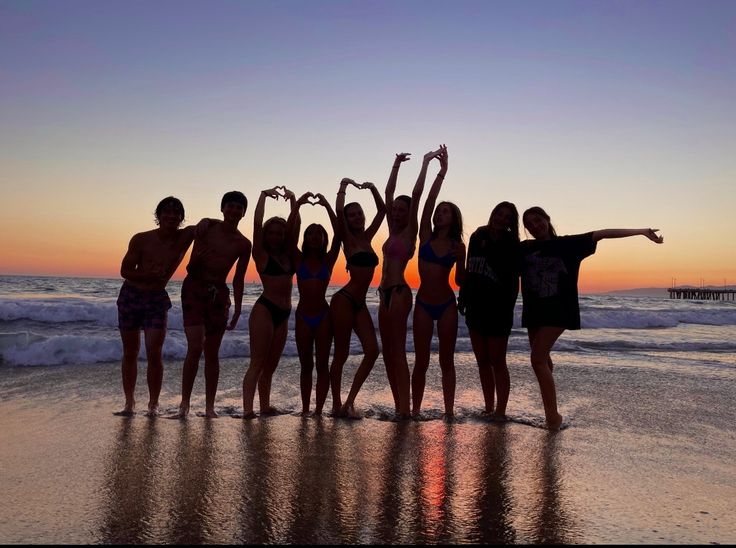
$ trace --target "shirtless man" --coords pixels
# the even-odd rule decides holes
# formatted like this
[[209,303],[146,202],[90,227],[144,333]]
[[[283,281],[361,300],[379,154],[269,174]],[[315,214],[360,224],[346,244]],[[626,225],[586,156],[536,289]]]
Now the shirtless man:
[[131,239],[127,252],[122,261],[120,273],[124,280],[117,302],[119,327],[123,346],[122,369],[122,380],[125,397],[125,408],[116,415],[131,416],[135,414],[135,400],[134,395],[137,378],[137,369],[140,346],[140,330],[143,328],[148,365],[147,378],[149,393],[148,416],[157,416],[163,375],[162,349],[166,333],[167,315],[171,302],[165,287],[181,262],[195,235],[195,226],[179,228],[184,219],[184,207],[179,199],[170,196],[161,200],[155,211],[157,229],[135,234]]
[[[183,368],[182,397],[178,413],[171,418],[186,418],[189,411],[191,395],[202,353],[205,359],[205,385],[206,397],[205,418],[217,418],[214,405],[219,377],[219,349],[225,331],[234,329],[240,317],[246,270],[251,256],[251,243],[237,228],[247,209],[247,198],[237,190],[224,194],[221,203],[223,222],[212,222],[196,237],[181,292],[183,321],[188,346]],[[229,291],[226,281],[227,276],[236,260],[237,264],[232,284],[235,304],[232,316],[228,324],[228,316],[230,304]]]

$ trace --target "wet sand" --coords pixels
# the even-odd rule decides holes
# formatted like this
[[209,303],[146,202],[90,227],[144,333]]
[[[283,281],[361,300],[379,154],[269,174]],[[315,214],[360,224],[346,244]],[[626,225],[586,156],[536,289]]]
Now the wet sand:
[[[467,407],[457,421],[392,422],[378,412],[360,421],[301,417],[291,413],[245,421],[226,416],[238,402],[242,365],[224,361],[219,404],[221,419],[208,420],[194,416],[185,421],[113,416],[121,404],[118,365],[3,368],[0,384],[0,489],[0,543],[198,544],[203,543],[677,543],[735,543],[736,471],[733,463],[736,435],[721,425],[673,411],[653,423],[648,413],[667,414],[643,402],[638,410],[627,409],[628,402],[604,400],[607,376],[575,377],[575,364],[568,364],[570,377],[584,396],[574,402],[578,413],[566,429],[555,434],[520,422],[490,423]],[[181,365],[169,363],[162,401],[168,410],[175,410]],[[537,398],[533,380],[512,369],[514,399]],[[728,378],[709,394],[716,413],[728,407],[733,387]],[[629,390],[632,403],[657,388],[656,370],[646,386]],[[144,365],[139,373],[139,411],[145,409]],[[636,377],[623,370],[616,372],[617,383],[633,382]],[[385,397],[368,386],[358,400]],[[380,386],[384,368],[378,363],[372,375]],[[194,392],[202,394],[201,371]]]

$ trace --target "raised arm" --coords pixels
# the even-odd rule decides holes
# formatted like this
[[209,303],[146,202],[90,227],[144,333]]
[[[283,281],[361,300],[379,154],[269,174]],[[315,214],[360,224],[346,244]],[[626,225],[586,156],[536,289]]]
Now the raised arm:
[[[409,160],[410,153],[397,153],[390,174],[385,191],[385,205],[386,211],[390,212],[392,207],[399,169],[401,164],[402,163]],[[388,218],[389,228],[391,229],[392,220],[390,214]]]
[[308,202],[313,195],[312,193],[308,191],[303,194],[299,199],[292,203],[292,207],[287,222],[287,226],[286,230],[287,234],[295,234],[290,244],[290,250],[293,252],[298,249],[298,239],[299,227],[301,219],[300,214],[300,210],[301,206]]
[[638,229],[607,229],[597,230],[592,233],[593,242],[596,242],[602,239],[619,238],[641,235],[646,237],[655,243],[659,244],[663,243],[663,236],[656,234],[660,229],[643,228]]
[[284,200],[290,201],[290,214],[288,218],[285,232],[286,238],[286,245],[287,249],[296,248],[298,245],[299,233],[301,225],[301,218],[298,212],[296,216],[292,218],[292,214],[297,207],[297,200],[293,192],[284,187]]
[[353,180],[348,178],[343,178],[340,183],[339,189],[337,193],[336,204],[336,215],[338,219],[339,234],[344,241],[349,233],[349,227],[348,227],[344,212],[346,192],[347,187],[351,184],[357,186]]
[[370,182],[366,182],[361,185],[361,188],[370,190],[373,196],[377,210],[377,212],[371,224],[366,231],[366,235],[370,241],[378,230],[386,214],[386,206],[380,194],[374,184]]
[[427,198],[425,202],[419,229],[419,236],[420,242],[424,242],[430,239],[432,231],[431,221],[437,199],[448,168],[448,155],[446,146],[442,145],[438,150],[429,152],[424,155],[422,170],[419,176],[421,178],[426,178],[426,174],[429,164],[433,158],[438,158],[440,162],[440,169],[429,191]]
[[275,188],[263,190],[260,195],[254,213],[254,225],[252,251],[253,258],[258,264],[262,258],[263,250],[262,241],[263,239],[262,234],[263,220],[265,208],[265,202],[268,197],[278,199],[279,195],[276,189],[279,187],[273,187]]
[[341,243],[341,239],[339,229],[339,222],[336,215],[329,202],[320,192],[315,196],[318,200],[318,204],[324,206],[330,219],[333,232],[333,238],[332,243],[328,252],[328,259],[333,265],[338,256]]

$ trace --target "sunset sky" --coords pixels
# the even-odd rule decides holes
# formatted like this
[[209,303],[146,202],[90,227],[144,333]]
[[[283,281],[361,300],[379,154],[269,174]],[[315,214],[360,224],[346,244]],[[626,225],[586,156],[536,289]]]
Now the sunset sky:
[[[445,142],[451,164],[439,199],[454,201],[463,211],[466,236],[486,222],[493,206],[502,199],[514,202],[520,211],[537,204],[548,210],[559,235],[605,228],[659,227],[666,243],[658,247],[642,237],[600,242],[597,253],[583,263],[580,286],[583,292],[677,284],[736,285],[736,254],[731,238],[736,232],[736,7],[734,1],[379,1],[14,1],[0,0],[0,273],[118,277],[120,262],[132,234],[153,228],[153,211],[158,200],[172,194],[183,200],[189,224],[203,217],[218,217],[221,194],[237,188],[251,201],[240,229],[251,238],[254,207],[260,190],[283,184],[298,194],[308,190],[334,198],[341,177],[374,182],[382,192],[396,152],[412,152],[412,160],[402,166],[397,193],[410,193],[424,153]],[[351,189],[347,199],[361,201],[369,216],[375,212],[369,192]],[[303,223],[328,221],[321,207],[304,207]],[[286,203],[269,202],[266,215],[288,215]],[[373,244],[377,252],[387,234],[385,223]],[[345,269],[337,267],[334,282],[340,284]],[[258,279],[252,264],[247,279]]]

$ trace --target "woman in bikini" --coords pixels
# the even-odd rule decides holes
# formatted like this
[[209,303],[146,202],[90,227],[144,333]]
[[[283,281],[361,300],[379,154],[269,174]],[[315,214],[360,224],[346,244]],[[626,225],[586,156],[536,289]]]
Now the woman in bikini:
[[641,235],[658,244],[663,243],[663,237],[657,234],[658,229],[645,228],[637,229],[604,229],[576,235],[558,236],[551,222],[550,216],[540,207],[534,206],[525,211],[522,218],[524,226],[533,239],[526,240],[521,243],[521,276],[523,301],[522,316],[522,326],[527,328],[531,349],[530,361],[538,381],[544,408],[547,427],[552,431],[561,428],[563,417],[558,411],[552,359],[549,354],[556,341],[566,329],[581,329],[577,286],[580,265],[583,259],[595,253],[598,241],[602,239],[629,237]]
[[506,357],[509,337],[513,326],[514,310],[519,290],[519,261],[520,257],[519,228],[519,214],[514,204],[504,200],[493,208],[487,225],[477,229],[470,238],[467,256],[467,275],[460,291],[460,310],[464,315],[478,367],[485,406],[483,415],[504,421],[510,390],[510,380]]
[[420,285],[417,292],[413,320],[413,330],[416,361],[412,376],[412,415],[416,417],[420,414],[430,356],[430,351],[435,321],[437,325],[439,344],[439,361],[442,374],[443,395],[446,419],[451,419],[454,415],[455,377],[454,355],[458,323],[458,315],[455,294],[449,282],[451,271],[455,265],[455,284],[462,285],[465,273],[465,246],[462,239],[462,214],[455,204],[444,201],[439,203],[435,210],[435,204],[448,168],[448,158],[446,146],[442,148],[437,156],[441,167],[429,192],[423,210],[419,233],[419,265]]
[[326,198],[321,194],[314,195],[309,191],[300,197],[291,213],[288,224],[294,225],[299,214],[299,208],[306,203],[323,206],[327,211],[334,234],[332,244],[328,252],[328,233],[321,224],[312,223],[305,229],[301,251],[294,240],[292,250],[299,293],[299,300],[295,314],[295,337],[301,368],[300,381],[303,415],[309,414],[312,386],[312,373],[316,363],[317,374],[315,415],[321,415],[330,385],[329,364],[329,357],[332,340],[332,327],[329,316],[330,308],[326,299],[326,292],[340,248],[340,239],[337,235],[337,221],[335,213]]
[[410,376],[406,353],[407,321],[412,305],[412,292],[405,280],[405,272],[408,262],[414,255],[418,230],[418,209],[426,178],[428,163],[445,149],[441,146],[439,150],[425,154],[421,170],[414,186],[411,197],[404,195],[393,198],[400,164],[410,159],[408,153],[397,153],[385,191],[387,218],[389,229],[389,235],[382,248],[383,253],[382,276],[378,290],[380,297],[378,316],[379,328],[386,371],[395,404],[395,412],[399,418],[410,418]]
[[[337,195],[336,210],[338,232],[343,244],[350,281],[333,295],[330,305],[330,312],[334,333],[334,351],[330,374],[333,403],[333,415],[360,418],[354,408],[354,402],[359,390],[371,371],[378,356],[378,344],[372,319],[365,303],[366,294],[379,261],[371,246],[371,242],[382,222],[385,215],[385,205],[378,191],[372,183],[358,184],[346,178],[341,181]],[[359,338],[363,349],[363,358],[356,372],[348,397],[343,405],[341,398],[342,369],[348,357],[351,334],[353,329]],[[359,203],[353,202],[345,205],[346,188],[351,184],[359,189],[370,189],[378,211],[369,227],[365,229],[365,216]]]
[[[275,187],[262,191],[254,213],[253,251],[252,256],[261,279],[263,291],[252,308],[249,320],[250,365],[243,378],[243,418],[254,418],[253,403],[256,387],[258,387],[261,414],[273,414],[277,412],[270,404],[271,380],[286,343],[291,305],[292,279],[295,269],[289,252],[298,231],[298,226],[287,226],[287,221],[279,217],[273,217],[263,222],[266,198],[290,200],[292,212],[296,204],[294,194],[283,187]],[[278,192],[278,188],[283,188],[283,195]]]

